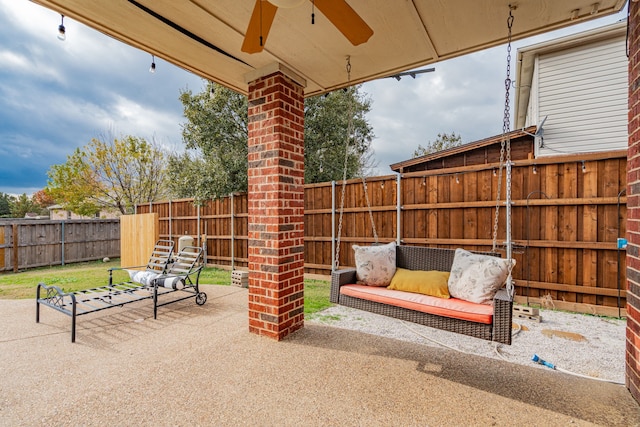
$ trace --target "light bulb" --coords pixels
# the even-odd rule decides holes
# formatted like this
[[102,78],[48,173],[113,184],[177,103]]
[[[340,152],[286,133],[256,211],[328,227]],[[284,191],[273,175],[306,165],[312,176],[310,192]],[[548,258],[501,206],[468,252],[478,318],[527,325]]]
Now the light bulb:
[[153,54],[152,56],[152,61],[151,65],[149,69],[149,72],[153,74],[156,70],[156,66]]
[[61,15],[61,23],[58,28],[58,34],[57,38],[62,41],[65,41],[66,39],[66,30],[63,22],[64,20],[64,15]]

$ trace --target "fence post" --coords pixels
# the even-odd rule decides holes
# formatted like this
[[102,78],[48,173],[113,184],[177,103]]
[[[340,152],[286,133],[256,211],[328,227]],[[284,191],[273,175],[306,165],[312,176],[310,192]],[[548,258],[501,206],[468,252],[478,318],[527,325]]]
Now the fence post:
[[18,224],[14,224],[12,225],[13,233],[13,260],[14,264],[13,267],[14,273],[18,273],[18,254],[19,250],[18,241]]
[[335,192],[336,182],[334,179],[331,183],[331,198],[332,202],[331,215],[331,225],[332,223],[331,230],[331,270],[334,271],[336,263],[335,257],[336,251],[335,228]]
[[202,247],[201,242],[201,226],[200,221],[201,223],[200,214],[200,204],[199,204],[195,207],[197,207],[197,241],[198,247]]
[[6,248],[5,242],[6,242],[5,238],[6,228],[4,224],[3,224],[1,225],[0,226],[0,271],[4,271],[5,269],[5,259],[6,261],[5,252],[5,246]]
[[401,217],[402,219],[401,212],[402,208],[401,193],[401,174],[397,174],[396,181],[397,186],[396,197],[396,201],[397,207],[396,205],[397,217],[397,229],[396,231],[397,235],[396,240],[397,245],[400,245],[402,240],[401,235],[402,230],[401,223]]
[[235,245],[235,240],[234,236],[235,232],[234,227],[234,216],[235,212],[234,207],[234,195],[232,192],[230,195],[230,219],[231,245],[230,249],[231,255],[231,268],[233,272],[235,264],[235,253],[234,249]]
[[65,266],[65,222],[63,219],[61,222],[61,265]]
[[172,200],[169,200],[168,203],[169,217],[168,215],[169,227],[169,240],[173,240],[172,235]]

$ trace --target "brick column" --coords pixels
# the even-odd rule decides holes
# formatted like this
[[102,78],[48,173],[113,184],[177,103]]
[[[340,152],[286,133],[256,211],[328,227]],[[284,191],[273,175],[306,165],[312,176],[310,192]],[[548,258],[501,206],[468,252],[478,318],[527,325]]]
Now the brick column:
[[284,72],[278,64],[275,71],[249,81],[248,175],[249,301],[249,331],[279,340],[303,326],[304,322],[303,308],[304,222],[304,88]]
[[626,370],[626,386],[636,400],[640,402],[640,103],[640,3],[630,2],[629,31],[629,97],[628,128],[629,138],[627,172],[627,235],[628,243],[626,260],[627,270],[627,284],[626,309],[627,313]]

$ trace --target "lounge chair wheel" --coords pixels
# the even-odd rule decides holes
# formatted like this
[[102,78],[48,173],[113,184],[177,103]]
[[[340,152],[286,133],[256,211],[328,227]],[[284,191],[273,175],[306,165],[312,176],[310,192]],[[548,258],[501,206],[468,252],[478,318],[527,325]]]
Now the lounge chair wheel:
[[202,292],[201,292],[199,293],[198,293],[195,300],[197,305],[204,305],[207,299],[207,297],[206,293]]

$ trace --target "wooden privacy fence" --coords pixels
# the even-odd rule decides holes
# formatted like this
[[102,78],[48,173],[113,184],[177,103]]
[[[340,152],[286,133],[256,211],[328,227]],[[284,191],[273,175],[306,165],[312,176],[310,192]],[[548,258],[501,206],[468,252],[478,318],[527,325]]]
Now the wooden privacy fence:
[[220,199],[207,201],[204,206],[195,206],[192,199],[186,199],[164,202],[157,202],[136,206],[136,214],[153,213],[158,213],[160,234],[159,238],[172,239],[177,243],[180,236],[187,235],[195,236],[198,246],[205,246],[207,263],[221,266],[244,267],[248,266],[248,216],[247,193],[229,195]]
[[[626,292],[625,249],[618,247],[617,240],[625,236],[626,212],[626,154],[622,151],[515,161],[512,170],[512,235],[516,265],[513,271],[517,301],[547,304],[564,309],[617,316],[624,314]],[[423,171],[406,174],[367,178],[367,193],[371,206],[371,216],[381,243],[395,241],[412,245],[491,250],[498,183],[497,163]],[[209,202],[203,207],[196,206],[188,199],[137,206],[137,213],[158,212],[160,217],[160,237],[177,239],[180,235],[189,234],[206,240],[207,259],[210,264],[244,267],[248,266],[247,233],[247,195],[239,194]],[[339,225],[342,186],[342,182],[305,185],[305,269],[306,273],[329,274],[333,263]],[[348,180],[345,186],[340,245],[340,266],[354,266],[352,244],[370,244],[375,241],[362,180]],[[498,220],[498,244],[503,247],[505,239],[505,210],[504,206],[505,180],[503,175],[501,202]]]
[[72,220],[0,220],[0,271],[16,271],[23,269],[43,266],[62,265],[69,263],[100,259],[104,257],[118,257],[120,253],[120,223],[118,219]]

